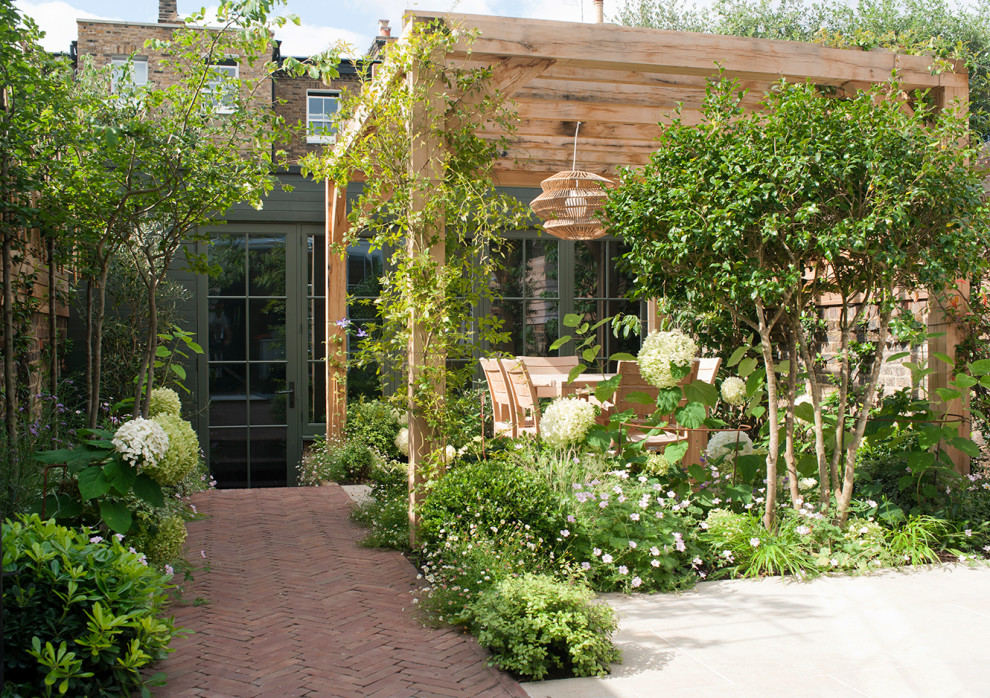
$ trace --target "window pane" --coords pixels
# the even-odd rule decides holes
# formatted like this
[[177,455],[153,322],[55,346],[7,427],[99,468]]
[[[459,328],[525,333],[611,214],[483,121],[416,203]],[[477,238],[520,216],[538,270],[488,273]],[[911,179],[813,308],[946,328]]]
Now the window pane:
[[286,359],[286,321],[285,317],[286,305],[284,299],[251,299],[249,303],[250,313],[250,359],[266,361]]
[[607,245],[601,241],[576,241],[575,246],[575,298],[600,298],[605,294],[607,266],[613,262],[606,256]]
[[209,276],[209,295],[214,296],[245,296],[245,237],[241,235],[217,235],[212,240],[208,250],[208,259],[210,264],[218,266],[220,270],[219,274]]
[[245,356],[246,323],[245,312],[245,302],[241,299],[216,299],[209,302],[209,361],[232,361],[243,360]]
[[258,363],[250,365],[251,390],[250,397],[250,422],[252,426],[259,425],[286,425],[287,407],[290,396],[285,391],[289,388],[286,379],[286,365],[282,363]]
[[550,354],[550,346],[559,336],[558,304],[557,300],[537,300],[527,302],[526,328],[525,337],[525,354],[545,356]]
[[242,428],[234,429],[210,428],[209,458],[211,473],[216,480],[219,488],[248,487],[247,459],[248,455],[248,430]]
[[250,236],[248,240],[248,246],[249,294],[255,296],[285,296],[286,257],[285,236]]
[[286,456],[287,446],[286,431],[284,427],[271,427],[273,428],[252,429],[250,435],[251,473],[250,471],[251,487],[255,488],[283,486],[287,484]]
[[524,333],[523,302],[516,300],[502,300],[493,303],[492,314],[502,321],[502,330],[510,335],[507,341],[493,345],[492,350],[508,352],[514,355],[524,354],[523,348],[524,344],[523,339]]
[[501,261],[501,268],[495,271],[490,282],[494,292],[504,297],[522,297],[522,270],[523,240],[510,240],[501,245],[500,251],[504,256]]
[[526,275],[525,281],[527,298],[556,298],[558,294],[557,252],[558,248],[556,241],[542,240],[526,241],[527,254]]
[[243,364],[211,364],[209,371],[210,401],[210,424],[215,426],[222,425],[242,425],[247,424],[247,385],[245,368]]

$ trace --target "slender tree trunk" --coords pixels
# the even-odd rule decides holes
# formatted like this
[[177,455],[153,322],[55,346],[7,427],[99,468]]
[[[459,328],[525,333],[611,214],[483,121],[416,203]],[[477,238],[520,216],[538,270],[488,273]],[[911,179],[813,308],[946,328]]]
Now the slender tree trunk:
[[157,353],[158,340],[157,331],[158,322],[157,315],[157,299],[156,299],[158,279],[153,277],[148,282],[148,320],[145,347],[135,389],[133,414],[135,418],[139,416],[148,417],[150,410],[151,392],[154,386],[154,364]]
[[100,267],[95,288],[95,301],[92,318],[92,327],[91,344],[92,356],[91,363],[90,408],[88,424],[91,429],[96,427],[100,405],[101,393],[101,375],[103,326],[105,314],[106,292],[107,281],[109,273],[109,257],[100,255],[99,259]]
[[58,373],[59,369],[58,360],[57,323],[57,300],[55,260],[55,236],[49,235],[47,239],[48,271],[48,284],[49,288],[48,301],[48,326],[50,361],[48,379],[48,389],[51,396],[56,396],[58,385]]
[[792,317],[791,328],[791,334],[788,344],[788,375],[786,388],[787,394],[787,404],[785,418],[785,452],[784,456],[788,477],[789,492],[791,497],[792,508],[796,510],[800,509],[802,503],[798,486],[798,480],[794,439],[795,424],[794,405],[796,397],[798,369],[796,324],[800,323],[799,317]]
[[814,429],[816,458],[818,467],[820,506],[821,511],[827,510],[830,504],[831,491],[829,475],[829,465],[824,440],[824,422],[822,414],[822,404],[821,385],[816,374],[816,365],[806,336],[803,329],[799,327],[799,342],[803,360],[805,364],[811,389],[811,395],[814,412]]
[[848,318],[848,305],[844,293],[840,316],[840,380],[835,432],[835,448],[829,466],[829,478],[832,491],[837,493],[840,488],[838,473],[838,467],[844,447],[845,435],[845,425],[848,397],[851,386],[849,347],[849,341],[851,330]]
[[761,342],[761,350],[766,371],[769,417],[769,440],[766,464],[766,492],[763,522],[765,528],[770,531],[775,524],[776,504],[777,464],[779,453],[779,418],[777,404],[777,385],[771,341],[771,326],[767,323],[766,312],[762,302],[757,302],[758,329]]
[[894,305],[888,301],[881,312],[879,331],[878,344],[863,402],[857,421],[856,428],[850,444],[846,447],[843,486],[838,498],[838,510],[840,526],[845,524],[848,516],[848,508],[852,498],[855,476],[856,453],[863,438],[875,397],[881,371],[884,360],[884,350],[886,343],[890,319]]
[[17,440],[17,423],[18,405],[16,379],[17,369],[14,350],[14,299],[11,239],[10,233],[6,229],[3,233],[2,252],[3,301],[3,354],[5,405],[5,425],[8,447],[13,448]]
[[86,282],[86,375],[87,397],[86,407],[87,413],[87,423],[89,420],[89,415],[94,412],[92,402],[93,366],[94,311],[93,286],[93,281],[89,277]]

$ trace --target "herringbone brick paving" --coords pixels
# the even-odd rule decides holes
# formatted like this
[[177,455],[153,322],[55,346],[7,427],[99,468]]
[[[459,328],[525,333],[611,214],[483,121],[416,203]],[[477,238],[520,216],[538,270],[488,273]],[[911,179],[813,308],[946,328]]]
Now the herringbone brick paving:
[[244,698],[312,696],[396,697],[415,696],[525,697],[525,693],[510,676],[484,665],[488,654],[469,636],[451,628],[425,628],[414,616],[411,590],[416,587],[416,569],[399,553],[358,546],[363,530],[349,519],[350,499],[339,486],[328,487],[213,491],[196,495],[192,501],[208,518],[189,523],[189,558],[208,563],[209,571],[199,572],[183,592],[186,601],[203,597],[205,605],[180,604],[172,608],[177,624],[194,632],[173,641],[174,653],[154,668],[166,672],[169,684],[155,691],[155,696],[196,696]]

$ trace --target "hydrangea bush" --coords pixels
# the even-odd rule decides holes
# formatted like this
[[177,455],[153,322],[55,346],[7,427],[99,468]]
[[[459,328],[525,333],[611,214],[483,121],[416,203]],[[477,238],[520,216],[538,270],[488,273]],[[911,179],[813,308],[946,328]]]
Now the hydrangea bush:
[[542,439],[550,445],[556,448],[566,448],[582,441],[595,423],[596,412],[595,408],[589,401],[571,397],[565,397],[554,400],[544,412],[540,422],[540,430]]
[[156,463],[145,465],[144,471],[157,482],[162,485],[174,485],[184,479],[198,464],[200,444],[191,424],[176,414],[165,412],[154,417],[153,421],[159,425],[168,438],[168,450]]
[[698,353],[697,344],[692,338],[679,330],[653,332],[645,338],[637,358],[641,375],[647,382],[661,389],[676,387],[686,372],[673,372],[672,367],[689,370]]
[[754,453],[754,445],[751,438],[744,431],[732,430],[714,432],[709,439],[705,452],[708,461],[715,461],[720,459],[724,462],[731,463],[738,455],[750,455]]
[[736,406],[742,405],[746,399],[746,383],[741,379],[734,376],[729,376],[723,381],[721,387],[721,396],[724,402],[729,405]]
[[161,426],[153,420],[138,417],[121,425],[113,435],[112,443],[117,452],[121,454],[124,460],[135,466],[153,467],[164,457],[168,450],[169,444],[168,436]]
[[149,416],[153,418],[159,415],[168,414],[177,416],[181,415],[181,402],[179,396],[174,389],[167,388],[154,388],[151,393],[150,401]]

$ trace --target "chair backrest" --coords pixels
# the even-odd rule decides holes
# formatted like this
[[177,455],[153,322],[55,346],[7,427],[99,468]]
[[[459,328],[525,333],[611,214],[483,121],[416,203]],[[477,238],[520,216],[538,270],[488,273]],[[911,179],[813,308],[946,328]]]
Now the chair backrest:
[[722,359],[719,357],[703,357],[696,360],[697,372],[697,380],[705,382],[710,384],[714,384]]
[[492,359],[480,358],[479,363],[484,373],[492,400],[493,418],[495,422],[510,422],[512,415],[512,399],[506,377],[498,359]]
[[[634,361],[618,361],[617,372],[621,377],[619,386],[615,394],[615,406],[614,411],[621,412],[630,409],[635,411],[637,418],[644,419],[652,415],[656,410],[655,402],[660,390],[646,381],[640,373],[638,363]],[[643,404],[638,401],[629,401],[629,395],[635,392],[644,393],[651,398],[652,404]],[[697,360],[692,367],[691,373],[678,383],[682,387],[696,379],[698,367]]]
[[532,427],[539,431],[540,409],[536,390],[525,363],[517,359],[499,359],[505,373],[513,403],[513,416],[518,427]]
[[516,358],[524,363],[530,375],[539,374],[560,374],[567,375],[572,368],[578,365],[578,357],[572,356],[538,357],[536,356],[519,356]]

